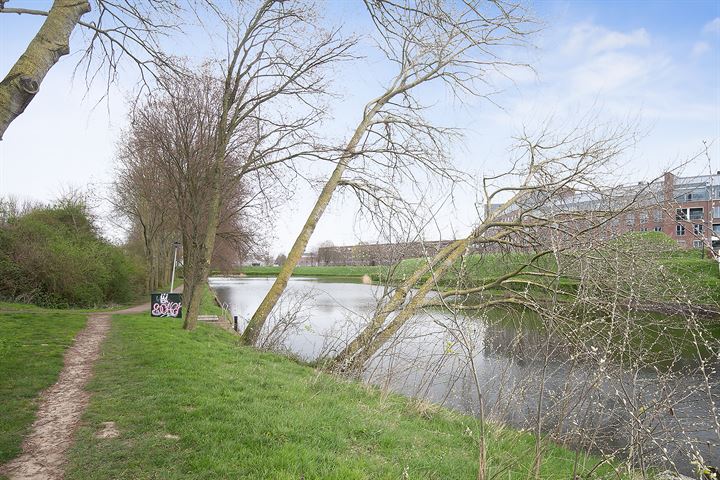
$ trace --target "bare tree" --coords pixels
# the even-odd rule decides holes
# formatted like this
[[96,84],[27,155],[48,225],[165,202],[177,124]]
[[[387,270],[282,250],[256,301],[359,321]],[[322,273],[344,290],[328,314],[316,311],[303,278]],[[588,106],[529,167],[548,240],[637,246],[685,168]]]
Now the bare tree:
[[44,22],[21,56],[0,83],[0,141],[13,120],[21,115],[38,92],[47,73],[63,56],[70,53],[70,37],[78,25],[89,34],[84,53],[78,66],[85,63],[85,79],[88,84],[104,69],[107,86],[116,78],[118,65],[124,60],[128,60],[138,67],[143,81],[152,76],[156,65],[169,66],[159,46],[159,37],[178,28],[180,14],[184,7],[182,3],[171,0],[153,2],[104,0],[54,0],[52,6],[48,11],[26,8],[20,4],[17,8],[5,5],[10,1],[6,0],[0,2],[0,14],[30,15],[46,17]]
[[[538,261],[551,254],[556,247],[547,244],[548,235],[555,232],[569,245],[578,245],[582,236],[606,223],[610,215],[631,207],[639,192],[621,198],[620,206],[614,191],[606,189],[601,181],[631,139],[622,127],[608,132],[601,130],[586,132],[575,130],[566,135],[553,135],[544,130],[537,138],[525,136],[520,139],[521,155],[510,172],[496,177],[486,177],[483,182],[484,211],[478,224],[465,238],[452,242],[423,264],[395,289],[392,295],[378,310],[372,320],[363,330],[334,360],[342,370],[353,370],[360,367],[422,307],[445,302],[445,298],[461,298],[506,286],[508,295],[514,291],[511,286],[536,284],[544,278],[554,279],[557,272],[538,270],[527,272],[532,267],[537,268]],[[498,250],[515,247],[535,254],[510,271],[470,288],[444,290],[433,298],[427,298],[438,282],[467,252],[488,247]],[[576,212],[564,207],[564,198],[575,189],[582,189],[595,198],[599,207],[591,212]],[[485,307],[497,304],[526,304],[523,296],[511,295],[505,298],[489,297]],[[500,187],[496,182],[504,179],[517,181]],[[500,204],[496,202],[506,196]]]
[[420,86],[433,82],[442,83],[455,95],[482,96],[490,72],[504,71],[504,67],[518,66],[500,55],[501,50],[523,45],[530,30],[530,23],[522,7],[513,3],[470,1],[456,3],[431,0],[420,0],[411,2],[380,2],[366,1],[365,5],[377,32],[378,47],[397,70],[382,93],[365,105],[361,119],[347,143],[341,150],[336,166],[321,192],[272,287],[253,316],[243,334],[243,342],[254,344],[265,321],[285,289],[294,268],[300,259],[320,218],[330,202],[337,187],[344,185],[376,197],[382,195],[382,189],[352,176],[354,164],[362,161],[373,162],[382,167],[388,167],[398,175],[418,167],[438,175],[450,176],[445,145],[454,132],[434,125],[423,118],[423,102],[416,92]]
[[[225,63],[209,65],[199,74],[168,75],[162,79],[157,95],[146,102],[135,114],[133,121],[138,122],[148,131],[168,168],[164,173],[173,179],[174,194],[181,209],[180,222],[183,238],[186,317],[185,328],[194,329],[199,305],[198,294],[207,279],[220,218],[222,197],[225,183],[248,179],[262,171],[269,172],[276,167],[317,151],[311,129],[321,120],[323,112],[319,100],[326,92],[327,80],[323,76],[324,67],[347,56],[353,41],[341,39],[337,31],[324,31],[313,23],[315,14],[309,7],[294,3],[267,0],[247,8],[247,16],[232,17],[217,9],[210,10],[228,30],[229,56]],[[296,113],[290,111],[289,105],[294,105]]]

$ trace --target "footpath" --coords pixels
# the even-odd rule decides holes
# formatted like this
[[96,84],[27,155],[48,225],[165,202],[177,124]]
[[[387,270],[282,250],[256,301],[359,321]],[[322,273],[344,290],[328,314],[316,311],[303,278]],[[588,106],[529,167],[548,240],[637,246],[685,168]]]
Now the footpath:
[[[5,475],[11,480],[54,480],[63,478],[67,452],[72,443],[74,433],[89,402],[89,395],[85,388],[92,376],[94,363],[99,357],[102,345],[110,329],[112,315],[136,314],[150,311],[150,302],[118,311],[89,313],[87,324],[77,335],[73,344],[66,352],[64,358],[64,365],[56,383],[41,393],[39,407],[29,435],[25,438],[21,455],[0,467],[0,475]],[[178,293],[182,291],[181,285],[173,291]]]

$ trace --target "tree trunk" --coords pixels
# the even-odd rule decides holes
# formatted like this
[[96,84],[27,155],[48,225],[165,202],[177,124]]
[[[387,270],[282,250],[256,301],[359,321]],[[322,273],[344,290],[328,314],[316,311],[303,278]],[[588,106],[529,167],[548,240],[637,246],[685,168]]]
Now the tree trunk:
[[199,309],[202,299],[202,293],[204,281],[207,277],[207,271],[204,266],[201,256],[197,256],[190,264],[189,270],[184,278],[183,301],[186,307],[183,328],[187,330],[193,330],[196,326],[199,313]]
[[339,161],[319,196],[308,218],[289,253],[274,283],[249,322],[241,337],[241,341],[248,345],[255,345],[266,321],[286,287],[292,273],[303,254],[319,220],[322,216],[332,197],[350,161],[353,157],[358,144],[369,126],[372,118],[383,104],[378,103],[367,112],[357,128],[346,148],[344,154]]
[[90,11],[90,3],[86,0],[55,0],[49,12],[45,21],[23,54],[17,61],[0,84],[0,140],[13,120],[21,114],[37,93],[41,84],[50,68],[58,61],[60,57],[69,53],[69,39],[73,30],[78,23],[81,16]]
[[[435,256],[425,267],[416,271],[410,279],[406,280],[389,302],[377,312],[369,324],[342,352],[336,356],[331,365],[345,372],[354,372],[359,371],[375,352],[411,318],[423,304],[426,296],[436,284],[437,279],[443,276],[447,270],[464,253],[474,236],[454,241]],[[402,307],[408,294],[422,275],[432,269],[432,274],[412,296],[410,301],[384,329],[382,327],[391,313]],[[418,271],[423,272],[418,275]]]
[[184,252],[189,252],[187,257],[192,258],[189,265],[184,265],[184,280],[183,297],[185,305],[187,306],[183,328],[187,330],[193,330],[196,326],[203,289],[207,282],[214,248],[219,219],[221,196],[221,178],[224,171],[224,149],[223,157],[216,160],[210,187],[213,191],[207,214],[206,228],[198,245],[189,245],[185,238],[183,248]]

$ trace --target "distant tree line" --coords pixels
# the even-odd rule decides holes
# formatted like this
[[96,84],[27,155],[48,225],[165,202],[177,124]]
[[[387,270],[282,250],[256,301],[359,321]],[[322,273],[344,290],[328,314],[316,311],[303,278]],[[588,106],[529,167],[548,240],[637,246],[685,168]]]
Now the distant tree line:
[[115,303],[126,303],[135,299],[142,293],[145,272],[142,264],[137,258],[127,254],[124,250],[103,238],[86,204],[76,198],[68,198],[49,205],[21,205],[11,200],[0,200],[0,300],[25,302],[53,308],[90,307]]

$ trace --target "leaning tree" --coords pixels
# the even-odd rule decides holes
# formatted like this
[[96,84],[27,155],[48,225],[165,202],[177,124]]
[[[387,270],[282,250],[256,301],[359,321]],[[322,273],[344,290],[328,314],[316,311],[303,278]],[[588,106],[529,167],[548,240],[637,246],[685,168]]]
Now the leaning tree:
[[418,0],[405,2],[385,2],[365,1],[365,8],[373,24],[378,49],[393,67],[393,75],[378,94],[365,105],[358,124],[335,160],[336,166],[324,186],[273,285],[252,317],[242,336],[244,343],[255,344],[270,314],[286,287],[293,270],[299,261],[318,223],[338,187],[347,186],[376,197],[390,185],[379,185],[354,176],[363,164],[375,164],[381,169],[389,167],[392,172],[385,176],[392,182],[400,176],[412,177],[418,168],[442,176],[453,176],[447,158],[447,142],[454,132],[431,123],[424,115],[428,101],[424,96],[429,85],[442,85],[451,94],[458,96],[485,96],[491,76],[521,65],[512,61],[510,52],[524,45],[534,26],[523,7],[512,2],[467,0],[462,2],[447,2],[435,0]]

